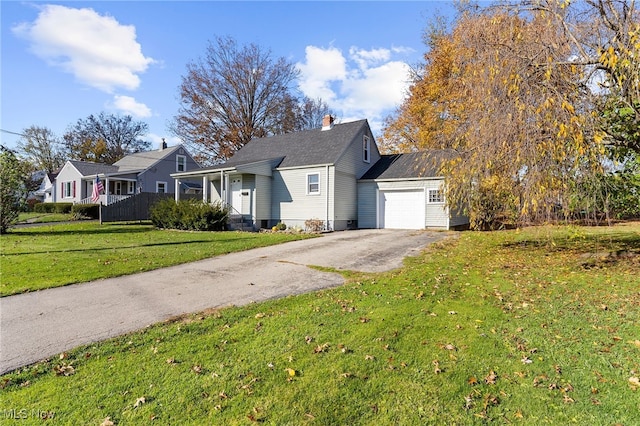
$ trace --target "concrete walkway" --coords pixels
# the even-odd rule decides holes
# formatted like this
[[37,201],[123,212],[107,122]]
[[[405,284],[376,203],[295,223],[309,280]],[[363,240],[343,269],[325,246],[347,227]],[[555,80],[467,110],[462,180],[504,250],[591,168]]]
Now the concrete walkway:
[[211,308],[246,304],[340,285],[344,281],[339,274],[317,271],[305,265],[313,265],[369,272],[379,272],[400,267],[405,257],[418,254],[427,245],[451,234],[441,232],[388,230],[360,230],[330,233],[318,238],[245,251],[143,273],[0,298],[0,375],[81,345],[95,342],[136,330],[181,314],[196,312]]

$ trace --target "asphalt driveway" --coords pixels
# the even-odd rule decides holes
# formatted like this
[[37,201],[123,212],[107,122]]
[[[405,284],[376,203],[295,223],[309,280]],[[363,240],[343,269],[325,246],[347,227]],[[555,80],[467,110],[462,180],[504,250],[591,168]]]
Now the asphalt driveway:
[[380,272],[400,267],[405,257],[416,255],[430,243],[443,239],[451,234],[440,232],[390,230],[360,230],[329,233],[317,238],[250,250],[143,273],[0,298],[0,375],[81,345],[95,342],[136,330],[181,314],[196,312],[211,308],[245,304],[342,285],[344,279],[338,274],[318,271],[307,266],[312,265],[369,272]]

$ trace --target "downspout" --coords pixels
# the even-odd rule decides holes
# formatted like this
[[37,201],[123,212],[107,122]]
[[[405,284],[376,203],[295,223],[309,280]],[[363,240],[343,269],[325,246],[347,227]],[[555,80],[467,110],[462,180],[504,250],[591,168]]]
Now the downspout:
[[329,165],[325,165],[326,173],[326,193],[325,197],[326,217],[326,229],[324,229],[328,231],[330,230],[329,225]]
[[176,202],[180,201],[180,186],[181,182],[179,178],[176,178],[174,181],[174,188],[175,192],[174,194],[174,198]]

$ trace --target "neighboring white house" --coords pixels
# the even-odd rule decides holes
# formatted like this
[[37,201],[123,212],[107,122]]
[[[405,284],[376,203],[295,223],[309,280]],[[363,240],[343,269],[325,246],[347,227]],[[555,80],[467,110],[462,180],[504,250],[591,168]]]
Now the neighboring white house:
[[306,220],[315,219],[322,221],[326,230],[339,230],[359,228],[395,228],[416,229],[433,228],[448,229],[468,223],[467,217],[451,214],[444,203],[444,178],[430,174],[430,157],[425,153],[402,154],[391,156],[381,156],[366,119],[337,125],[330,116],[326,116],[321,129],[297,132],[253,140],[241,148],[228,162],[209,168],[172,174],[177,187],[185,180],[202,179],[203,199],[208,202],[222,202],[231,207],[231,214],[241,216],[249,220],[254,228],[268,228],[279,222],[304,228]]
[[[71,160],[67,161],[55,178],[53,185],[52,196],[49,201],[59,202],[90,203],[96,175],[100,178],[105,190],[99,201],[103,204],[108,204],[141,192],[168,193],[174,193],[175,189],[170,173],[190,171],[201,168],[182,144],[167,148],[164,143],[159,150],[147,151],[128,155],[112,165],[97,163]],[[193,184],[188,189],[184,185],[182,192],[194,192]]]
[[52,173],[48,173],[44,172],[38,172],[38,175],[33,177],[34,180],[40,179],[41,182],[39,188],[32,193],[29,198],[34,198],[41,202],[51,202],[53,198],[55,190],[54,182],[58,172]]

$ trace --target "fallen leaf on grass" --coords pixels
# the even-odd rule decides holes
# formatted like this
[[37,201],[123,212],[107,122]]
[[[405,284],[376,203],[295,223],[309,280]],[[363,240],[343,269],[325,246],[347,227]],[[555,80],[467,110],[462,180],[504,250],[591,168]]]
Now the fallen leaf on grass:
[[75,370],[73,366],[70,364],[62,363],[61,365],[54,367],[54,372],[55,370],[56,375],[63,376],[70,376],[74,374],[75,374]]
[[533,361],[527,357],[526,356],[521,359],[521,361],[522,363],[527,364],[531,364]]
[[639,388],[640,386],[640,379],[637,377],[633,377],[635,376],[628,378],[628,381],[632,389],[635,390]]
[[330,346],[328,343],[324,343],[324,344],[316,346],[315,350],[314,348],[314,353],[316,353],[327,352]]
[[290,368],[286,368],[285,370],[288,374],[291,377],[296,376],[296,370]]
[[630,343],[636,347],[640,349],[640,340],[637,340],[629,342]]
[[485,380],[485,383],[492,385],[496,383],[498,377],[496,373],[494,371],[490,371],[489,375],[486,376],[484,380]]
[[101,426],[114,426],[114,422],[112,421],[111,421],[110,417],[106,417],[100,425]]
[[138,398],[137,398],[135,402],[133,407],[135,408],[139,408],[138,407],[146,402],[146,398],[143,396]]

